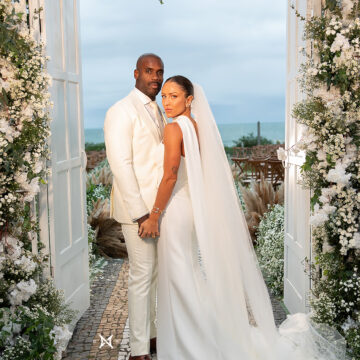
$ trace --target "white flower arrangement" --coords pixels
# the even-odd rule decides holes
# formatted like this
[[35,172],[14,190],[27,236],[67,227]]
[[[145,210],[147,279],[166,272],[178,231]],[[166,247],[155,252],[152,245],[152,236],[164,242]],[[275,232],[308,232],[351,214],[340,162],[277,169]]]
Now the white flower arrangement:
[[35,293],[37,289],[37,285],[33,279],[28,280],[30,281],[20,281],[20,282],[16,284],[15,288],[10,292],[9,297],[10,302],[12,306],[16,306],[20,305],[24,302],[28,301],[31,295]]
[[[51,105],[48,89],[52,81],[46,70],[47,59],[44,53],[44,44],[36,42],[27,24],[26,14],[22,14],[22,6],[15,0],[0,0],[0,18],[2,39],[9,37],[11,41],[1,41],[0,46],[0,359],[5,360],[21,360],[25,358],[34,358],[60,359],[66,343],[71,335],[66,324],[70,322],[73,314],[64,304],[63,294],[54,287],[52,280],[46,278],[43,270],[46,263],[43,253],[33,254],[31,239],[36,238],[38,227],[37,221],[31,216],[29,204],[40,191],[40,183],[45,183],[47,172],[44,162],[48,156],[48,138],[50,134],[50,126],[49,109]],[[43,345],[39,345],[37,338],[46,339]],[[41,250],[43,245],[39,242],[37,247]]]
[[303,186],[312,190],[310,224],[312,228],[312,242],[314,246],[313,282],[311,303],[315,321],[335,326],[344,335],[347,341],[350,355],[355,359],[360,359],[360,296],[359,270],[360,266],[360,125],[360,7],[359,0],[323,0],[324,8],[321,16],[313,16],[305,20],[304,38],[312,44],[312,53],[307,53],[306,49],[300,49],[307,59],[301,70],[300,84],[307,96],[305,100],[295,105],[293,115],[305,130],[300,140],[294,147],[305,152],[305,161],[301,168]]

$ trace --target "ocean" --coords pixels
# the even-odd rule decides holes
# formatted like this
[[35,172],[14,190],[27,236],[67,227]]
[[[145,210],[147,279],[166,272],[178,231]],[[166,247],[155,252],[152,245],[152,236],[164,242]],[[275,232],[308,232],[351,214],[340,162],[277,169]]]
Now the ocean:
[[[225,146],[232,146],[235,144],[233,142],[245,135],[248,135],[252,132],[255,136],[257,133],[257,123],[250,123],[219,124],[218,125],[219,131]],[[260,128],[260,132],[261,136],[268,138],[274,142],[279,141],[283,144],[285,137],[285,122],[262,122]],[[90,128],[85,130],[85,142],[90,143],[100,143],[104,142],[104,136],[102,128]]]

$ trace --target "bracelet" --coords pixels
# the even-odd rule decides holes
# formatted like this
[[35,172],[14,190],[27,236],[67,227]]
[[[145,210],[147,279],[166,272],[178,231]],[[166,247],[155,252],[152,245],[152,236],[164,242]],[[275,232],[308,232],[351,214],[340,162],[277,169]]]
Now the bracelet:
[[160,210],[160,208],[154,206],[152,210],[150,211],[153,213],[158,214],[162,214],[163,212],[163,210]]

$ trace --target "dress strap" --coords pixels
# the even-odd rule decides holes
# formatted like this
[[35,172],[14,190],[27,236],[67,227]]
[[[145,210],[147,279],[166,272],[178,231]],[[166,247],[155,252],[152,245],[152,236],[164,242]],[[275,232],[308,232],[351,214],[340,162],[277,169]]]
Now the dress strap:
[[190,119],[186,116],[179,116],[176,121],[180,127],[183,135],[183,139],[186,156],[187,156],[187,149],[188,147],[191,152],[195,151],[199,152],[199,143],[195,128],[194,127]]

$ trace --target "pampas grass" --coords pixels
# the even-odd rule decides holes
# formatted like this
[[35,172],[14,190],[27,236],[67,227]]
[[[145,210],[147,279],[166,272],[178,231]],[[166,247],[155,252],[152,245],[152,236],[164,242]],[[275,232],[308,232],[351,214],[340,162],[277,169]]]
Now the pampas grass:
[[124,237],[119,223],[110,217],[110,204],[109,199],[101,200],[103,199],[98,199],[94,204],[93,212],[88,217],[88,222],[95,231],[96,244],[99,254],[108,258],[122,258],[127,257],[127,250],[124,241]]
[[89,173],[87,177],[87,189],[95,189],[92,193],[91,197],[89,198],[90,204],[88,212],[88,222],[89,224],[95,232],[95,245],[98,254],[106,258],[123,258],[127,257],[127,251],[121,226],[118,222],[110,217],[110,200],[107,198],[108,194],[104,195],[104,191],[97,193],[96,189],[111,189],[113,178],[108,162],[105,160]]
[[261,182],[252,182],[248,189],[240,184],[240,188],[245,206],[246,207],[245,216],[251,237],[252,237],[253,242],[256,242],[256,232],[262,217],[269,209],[269,204],[271,208],[271,206],[275,204],[284,204],[284,188],[283,183],[275,190],[270,182],[266,181],[262,175],[260,181]]
[[108,163],[107,161],[106,161],[102,163],[88,174],[87,179],[87,187],[91,184],[97,185],[101,184],[105,186],[112,186],[113,176]]

